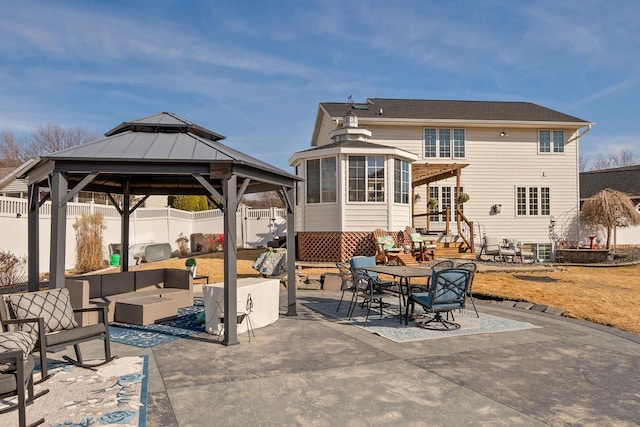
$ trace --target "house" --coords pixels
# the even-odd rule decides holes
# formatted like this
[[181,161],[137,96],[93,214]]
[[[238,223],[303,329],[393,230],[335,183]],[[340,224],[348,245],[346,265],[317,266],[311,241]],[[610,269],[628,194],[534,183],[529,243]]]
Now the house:
[[[580,199],[581,203],[602,190],[607,188],[619,191],[628,195],[640,213],[640,165],[630,166],[584,172],[580,173]],[[640,226],[632,227],[619,227],[614,230],[613,241],[613,245],[636,245],[640,244]],[[602,241],[606,241],[606,235],[603,229],[602,235],[598,236]]]
[[[529,245],[540,259],[551,259],[554,237],[578,235],[579,179],[579,138],[591,129],[593,123],[536,104],[524,102],[461,101],[370,98],[362,103],[344,103],[326,102],[319,105],[309,149],[292,154],[289,163],[306,182],[298,184],[296,227],[298,235],[298,259],[302,261],[344,261],[353,256],[372,252],[371,233],[376,227],[395,232],[413,226],[460,251],[478,253],[484,235],[516,240]],[[466,193],[470,199],[462,205],[457,196]]]

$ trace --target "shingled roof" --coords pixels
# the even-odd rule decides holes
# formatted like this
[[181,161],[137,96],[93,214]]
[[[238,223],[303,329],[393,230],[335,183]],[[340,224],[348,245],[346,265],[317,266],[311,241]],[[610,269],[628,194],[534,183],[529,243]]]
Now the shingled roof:
[[588,121],[528,102],[475,101],[401,99],[371,98],[365,103],[336,103],[328,102],[319,104],[332,118],[340,118],[352,110],[360,118],[420,119],[427,120],[465,120],[508,121],[537,121],[581,123],[588,124]]
[[633,200],[640,200],[640,165],[631,166],[601,170],[585,172],[580,173],[580,199],[586,199],[606,188],[613,189],[628,194]]

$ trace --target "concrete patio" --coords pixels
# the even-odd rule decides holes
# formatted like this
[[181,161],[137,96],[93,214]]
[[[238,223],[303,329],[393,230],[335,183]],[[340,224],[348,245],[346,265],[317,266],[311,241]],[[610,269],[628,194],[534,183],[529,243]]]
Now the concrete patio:
[[[477,303],[480,312],[531,323],[542,328],[403,343],[394,342],[310,310],[303,303],[340,298],[340,291],[299,291],[298,317],[281,316],[275,324],[256,330],[256,337],[249,342],[246,334],[239,336],[241,345],[226,347],[205,333],[145,349],[113,343],[113,352],[119,356],[149,354],[147,426],[310,426],[423,425],[428,426],[493,425],[636,425],[640,419],[640,336],[593,324],[544,313],[507,307],[481,301]],[[100,356],[99,343],[86,343],[83,347],[87,357]],[[281,314],[286,312],[286,294],[281,291]]]

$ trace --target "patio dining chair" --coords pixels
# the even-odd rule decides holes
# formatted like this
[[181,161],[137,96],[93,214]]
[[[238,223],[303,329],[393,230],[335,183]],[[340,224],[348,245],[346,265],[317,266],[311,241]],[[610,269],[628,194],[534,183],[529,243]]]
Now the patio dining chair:
[[469,271],[469,282],[467,288],[466,296],[469,297],[477,317],[480,318],[474,302],[472,292],[472,288],[473,282],[477,268],[477,264],[473,262],[465,262],[467,263],[462,263],[456,266],[457,269],[465,269]]
[[337,307],[336,312],[338,312],[346,292],[350,292],[352,294],[351,301],[352,304],[354,297],[354,285],[353,274],[352,276],[350,265],[347,263],[338,262],[336,265],[339,271],[342,280],[341,284],[341,288],[342,294],[339,303]]
[[356,256],[350,259],[350,263],[354,286],[354,297],[348,312],[348,319],[352,318],[355,308],[358,304],[358,298],[362,297],[361,307],[366,307],[367,311],[365,318],[365,327],[368,319],[372,304],[378,303],[381,318],[383,315],[383,310],[384,304],[383,299],[388,293],[384,291],[398,285],[397,281],[382,281],[375,272],[369,272],[363,269],[366,267],[376,267],[375,257]]
[[[431,286],[427,292],[417,293],[412,293],[406,306],[406,319],[408,322],[409,316],[409,307],[413,308],[415,304],[422,306],[425,311],[430,317],[425,321],[417,324],[423,328],[437,330],[454,330],[460,328],[460,324],[456,323],[452,311],[458,309],[463,309],[465,301],[467,289],[469,282],[469,271],[464,269],[447,269],[445,270],[438,270],[433,273]],[[450,314],[453,321],[443,318],[442,313]]]

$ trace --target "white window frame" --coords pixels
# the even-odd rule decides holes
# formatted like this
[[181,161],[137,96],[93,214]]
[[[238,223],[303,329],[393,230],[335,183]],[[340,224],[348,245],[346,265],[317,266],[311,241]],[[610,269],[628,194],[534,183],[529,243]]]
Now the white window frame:
[[[306,193],[305,202],[308,204],[318,204],[337,203],[337,156],[329,156],[325,157],[306,160],[306,174],[307,178],[306,183]],[[318,161],[319,174],[318,179],[319,201],[310,201],[309,196],[309,186],[310,182],[309,177],[309,163]],[[328,173],[327,162],[333,158],[333,171]],[[327,199],[326,195],[333,193],[333,201],[331,198]],[[332,192],[329,187],[333,183]]]
[[[558,154],[564,154],[566,144],[565,131],[557,129],[538,129],[538,153],[547,155]],[[548,134],[548,148],[546,146],[547,141],[545,141],[545,150],[543,150],[543,140],[542,135],[544,133]]]
[[[425,127],[423,130],[423,159],[462,159],[466,158],[466,130],[463,128],[429,128]],[[448,135],[447,144],[443,144],[442,140],[445,135]],[[435,137],[435,139],[427,138],[428,130],[430,135]],[[462,135],[462,140],[455,137]]]
[[516,217],[532,217],[551,216],[551,188],[548,186],[542,186],[520,185],[515,187],[515,211]]
[[[347,159],[347,201],[350,203],[385,203],[386,167],[386,156],[374,155],[349,155]],[[353,158],[364,158],[364,176],[352,178],[351,174],[352,170],[351,164]],[[358,189],[356,194],[363,190],[364,193],[364,200],[352,199],[353,190],[352,189],[352,181],[355,179],[359,181],[363,181],[364,185],[364,189]],[[382,167],[379,169],[379,161]],[[372,174],[377,175],[372,178]],[[371,161],[375,162],[372,166]],[[381,170],[381,176],[378,175]],[[359,188],[362,186],[355,186]]]
[[394,203],[399,204],[408,205],[410,201],[410,184],[409,161],[394,158]]

